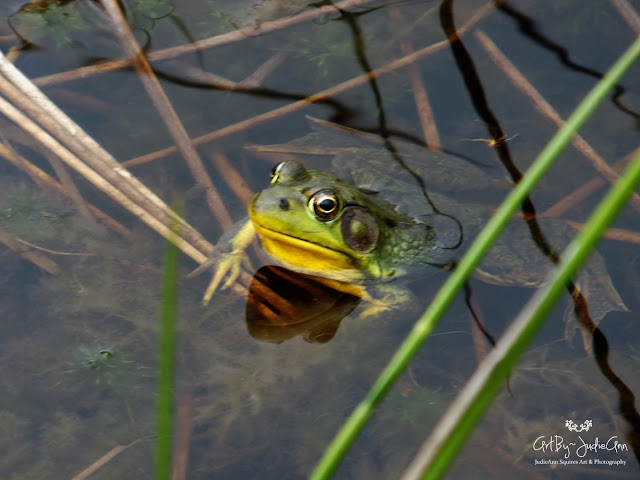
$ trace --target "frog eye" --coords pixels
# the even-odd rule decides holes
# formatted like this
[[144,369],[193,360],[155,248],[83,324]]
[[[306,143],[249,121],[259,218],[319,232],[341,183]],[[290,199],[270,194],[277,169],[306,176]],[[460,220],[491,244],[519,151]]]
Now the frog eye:
[[334,219],[339,212],[340,206],[338,198],[332,190],[321,190],[312,197],[309,201],[309,209],[322,221],[328,221]]
[[278,180],[280,171],[282,168],[285,162],[280,162],[279,164],[275,165],[272,169],[270,173],[270,184],[275,184]]

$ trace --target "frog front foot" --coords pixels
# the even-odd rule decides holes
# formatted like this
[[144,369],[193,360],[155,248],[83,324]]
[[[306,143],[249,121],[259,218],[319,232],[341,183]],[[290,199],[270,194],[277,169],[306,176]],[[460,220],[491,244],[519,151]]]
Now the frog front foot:
[[415,306],[415,298],[407,288],[394,284],[384,283],[370,287],[366,294],[361,296],[366,302],[366,306],[359,316],[361,318],[370,318],[397,311],[405,311],[412,310]]
[[243,264],[250,271],[251,267],[248,256],[245,251],[254,239],[255,235],[255,230],[250,220],[246,219],[237,223],[227,232],[222,237],[216,246],[216,250],[212,256],[189,275],[190,277],[196,275],[204,270],[216,265],[213,277],[206,290],[203,296],[202,303],[206,307],[227,273],[229,273],[227,280],[222,286],[222,290],[229,288],[238,278],[241,272]]
[[217,261],[217,267],[211,280],[203,296],[202,302],[203,306],[207,306],[226,274],[229,273],[228,278],[222,286],[220,290],[225,290],[231,286],[239,277],[243,264],[249,271],[251,267],[247,254],[243,251],[239,252],[234,252],[227,254],[222,254]]

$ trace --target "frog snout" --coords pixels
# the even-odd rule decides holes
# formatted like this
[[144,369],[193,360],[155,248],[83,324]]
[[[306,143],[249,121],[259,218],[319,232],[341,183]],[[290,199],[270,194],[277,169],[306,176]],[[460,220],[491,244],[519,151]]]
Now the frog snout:
[[285,211],[289,210],[290,206],[289,200],[286,198],[280,198],[278,201],[278,206],[281,210]]
[[300,210],[304,208],[303,199],[292,196],[289,192],[282,189],[272,187],[257,194],[252,201],[252,207],[256,213],[268,215],[278,215],[286,213],[291,213]]

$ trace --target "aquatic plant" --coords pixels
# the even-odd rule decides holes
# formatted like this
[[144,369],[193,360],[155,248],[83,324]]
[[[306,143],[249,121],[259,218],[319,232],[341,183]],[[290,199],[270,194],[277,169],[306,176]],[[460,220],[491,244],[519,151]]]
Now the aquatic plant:
[[[534,298],[505,334],[505,349],[494,349],[477,373],[478,380],[472,379],[461,393],[451,412],[452,418],[446,418],[437,433],[439,439],[432,444],[428,444],[408,468],[410,478],[440,478],[446,471],[501,385],[506,380],[508,373],[538,330],[573,274],[585,260],[606,228],[624,205],[640,180],[640,155],[636,155],[631,166],[602,202],[579,236],[570,245],[553,278]],[[416,323],[413,330],[391,360],[365,398],[354,411],[327,449],[311,477],[315,480],[329,478],[347,449],[395,380],[422,344],[464,283],[533,186],[541,179],[556,158],[610,90],[640,55],[640,40],[636,40],[618,60],[603,80],[599,82],[573,113],[565,125],[547,145],[521,181],[503,203],[465,255],[424,314]]]
[[90,345],[79,345],[74,357],[67,362],[64,374],[68,376],[75,376],[88,380],[96,385],[114,387],[143,388],[144,383],[140,380],[153,378],[153,368],[136,364],[134,360],[129,360],[112,348]]

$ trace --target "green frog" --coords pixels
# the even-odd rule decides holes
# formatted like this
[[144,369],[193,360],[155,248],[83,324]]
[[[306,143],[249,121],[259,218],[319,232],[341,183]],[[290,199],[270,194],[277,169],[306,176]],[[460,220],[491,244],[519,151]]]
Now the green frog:
[[[298,161],[281,162],[273,169],[269,186],[255,195],[248,206],[249,218],[239,223],[218,244],[223,253],[212,281],[202,300],[207,304],[227,272],[232,271],[224,289],[237,278],[245,250],[257,235],[264,252],[277,264],[297,272],[313,276],[337,290],[355,295],[369,302],[363,316],[398,307],[412,297],[398,279],[409,279],[452,267],[490,217],[490,209],[482,205],[464,203],[435,191],[440,186],[449,190],[464,189],[469,185],[460,183],[459,174],[464,171],[474,185],[489,186],[493,181],[478,168],[454,156],[422,149],[401,151],[401,164],[393,163],[388,153],[378,148],[361,145],[357,147],[335,147],[333,166],[340,176],[308,169]],[[535,244],[525,222],[517,217],[490,251],[475,274],[481,279],[497,285],[535,287],[541,285],[552,265]],[[602,258],[595,253],[578,279],[588,299],[593,320],[598,321],[610,310],[627,310],[611,282]],[[541,223],[551,245],[559,252],[576,232],[565,223],[555,219],[545,219]],[[298,143],[308,150],[309,138]],[[287,147],[278,151],[291,151],[291,143]]]

